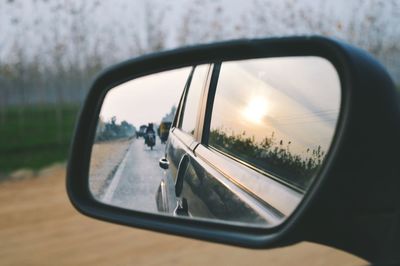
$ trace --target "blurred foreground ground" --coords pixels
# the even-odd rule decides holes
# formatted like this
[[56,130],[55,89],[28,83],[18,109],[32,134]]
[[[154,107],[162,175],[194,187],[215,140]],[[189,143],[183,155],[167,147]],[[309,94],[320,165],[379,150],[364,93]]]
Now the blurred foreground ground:
[[[65,191],[65,165],[55,165],[39,172],[37,176],[15,181],[0,182],[0,265],[279,265],[368,265],[365,261],[341,251],[309,243],[303,243],[289,247],[271,250],[251,250],[198,241],[115,225],[91,219],[81,215],[70,204]],[[18,172],[15,176],[29,175],[29,172]]]

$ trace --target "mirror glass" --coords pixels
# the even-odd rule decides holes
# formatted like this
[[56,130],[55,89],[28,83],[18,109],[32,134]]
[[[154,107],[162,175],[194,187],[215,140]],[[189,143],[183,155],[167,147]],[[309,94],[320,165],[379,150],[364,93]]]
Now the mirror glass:
[[217,222],[259,227],[273,227],[284,221],[296,208],[312,183],[318,176],[333,139],[340,111],[341,88],[339,76],[334,66],[324,58],[312,56],[298,56],[294,57],[261,58],[205,64],[166,71],[138,78],[119,85],[109,91],[105,98],[99,115],[91,157],[89,176],[89,188],[95,199],[106,204],[136,211],[167,215],[188,219],[205,219]]

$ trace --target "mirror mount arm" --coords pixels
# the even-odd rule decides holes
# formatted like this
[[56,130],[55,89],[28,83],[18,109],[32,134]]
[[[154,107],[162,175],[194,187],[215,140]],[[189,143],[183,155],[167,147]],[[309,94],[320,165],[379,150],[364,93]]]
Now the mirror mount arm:
[[179,216],[191,216],[189,215],[188,204],[186,198],[182,198],[177,200],[177,205],[174,211],[174,215]]

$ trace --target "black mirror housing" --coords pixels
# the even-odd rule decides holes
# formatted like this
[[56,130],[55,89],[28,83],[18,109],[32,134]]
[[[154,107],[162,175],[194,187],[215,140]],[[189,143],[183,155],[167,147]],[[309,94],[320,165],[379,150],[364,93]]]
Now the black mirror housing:
[[[284,38],[249,40],[241,40],[188,47],[144,56],[124,62],[103,71],[93,83],[80,114],[70,152],[67,175],[67,192],[72,203],[81,213],[99,219],[115,223],[223,243],[253,248],[268,248],[281,246],[303,241],[311,241],[328,245],[348,251],[371,261],[400,260],[400,166],[398,153],[400,149],[400,109],[397,95],[392,81],[384,68],[366,52],[342,42],[321,37],[292,37]],[[89,163],[97,119],[104,98],[108,90],[117,85],[132,79],[170,69],[204,63],[264,57],[295,56],[309,56],[324,57],[334,65],[339,75],[342,88],[342,102],[340,115],[334,141],[321,173],[320,178],[313,183],[300,205],[288,219],[277,227],[264,229],[252,227],[230,225],[160,216],[105,205],[95,200],[89,190],[87,178],[89,170]],[[160,161],[160,168],[168,167],[168,162]]]

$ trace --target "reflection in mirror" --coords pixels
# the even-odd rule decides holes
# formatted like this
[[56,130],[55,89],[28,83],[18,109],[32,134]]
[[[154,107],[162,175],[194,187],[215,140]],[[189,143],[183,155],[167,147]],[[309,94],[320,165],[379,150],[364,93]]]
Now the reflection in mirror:
[[246,60],[239,62],[227,62],[222,64],[219,76],[212,115],[210,136],[208,141],[210,146],[248,163],[258,169],[272,174],[296,188],[306,190],[319,168],[332,140],[339,110],[340,83],[334,67],[327,60],[316,57],[308,57],[305,64],[305,58],[291,58],[261,59]]
[[91,157],[89,183],[91,192],[95,198],[106,203],[131,209],[152,212],[156,212],[155,193],[164,174],[158,165],[159,158],[164,157],[165,145],[181,94],[192,68],[186,68],[147,76],[124,83],[110,90],[104,100],[100,113]]
[[339,114],[341,91],[339,76],[331,63],[324,58],[309,56],[297,57],[267,58],[224,62],[220,64],[207,64],[167,71],[138,78],[119,85],[109,91],[104,100],[99,116],[91,158],[89,177],[89,188],[95,199],[106,204],[137,211],[195,219],[205,219],[223,223],[244,224],[259,227],[273,227],[284,221],[298,205],[312,182],[316,178],[332,142]]

